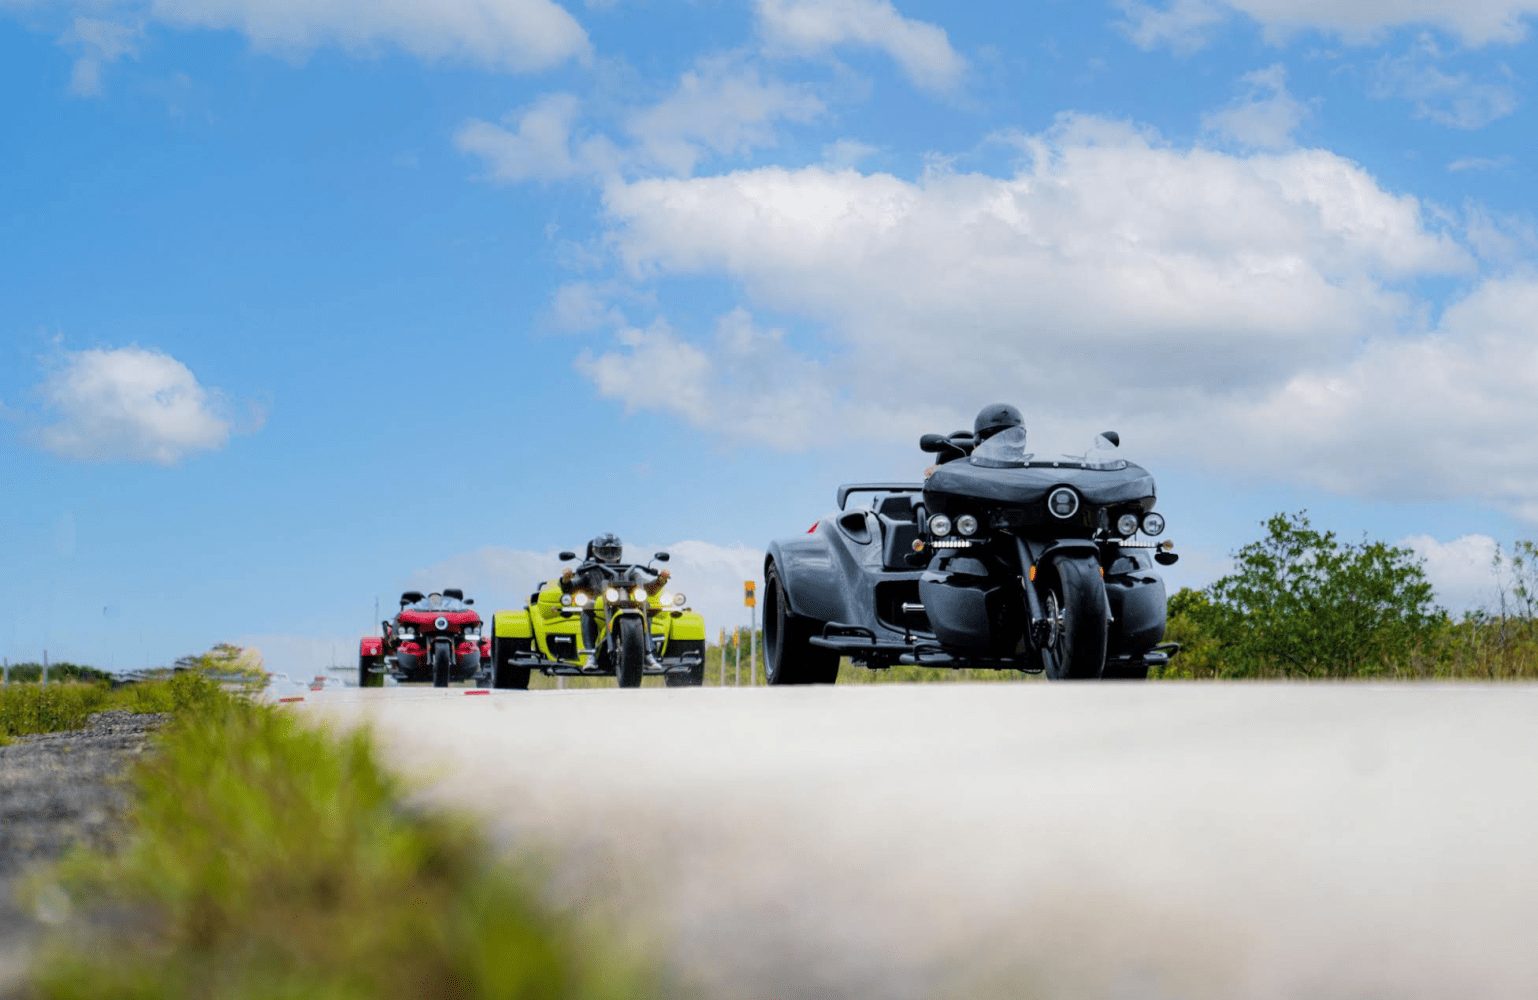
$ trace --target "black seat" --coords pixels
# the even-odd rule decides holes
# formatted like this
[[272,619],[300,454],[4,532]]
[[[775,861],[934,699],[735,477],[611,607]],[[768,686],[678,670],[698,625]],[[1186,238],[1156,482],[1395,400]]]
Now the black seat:
[[901,571],[914,569],[905,559],[912,551],[912,545],[918,536],[917,516],[911,494],[892,494],[881,499],[875,510],[883,535],[883,561],[885,569]]

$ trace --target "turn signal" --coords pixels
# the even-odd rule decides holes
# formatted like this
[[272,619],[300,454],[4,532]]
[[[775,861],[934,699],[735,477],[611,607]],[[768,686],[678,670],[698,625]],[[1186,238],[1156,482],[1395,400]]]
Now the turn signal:
[[1034,582],[1036,578],[1037,570],[1036,566],[1033,565],[1029,567],[1028,573],[1029,581]]
[[915,539],[912,543],[912,549],[915,553],[924,551],[925,545],[922,539]]

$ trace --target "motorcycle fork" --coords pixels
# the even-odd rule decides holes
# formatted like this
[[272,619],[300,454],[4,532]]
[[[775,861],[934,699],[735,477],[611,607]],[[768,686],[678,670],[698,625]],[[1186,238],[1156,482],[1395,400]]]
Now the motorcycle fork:
[[1030,577],[1033,560],[1030,552],[1024,540],[1016,535],[1015,540],[1020,564],[1021,574],[1019,578],[1026,597],[1028,611],[1031,617],[1031,627],[1028,631],[1034,646],[1036,632],[1045,622],[1045,614],[1038,594]]

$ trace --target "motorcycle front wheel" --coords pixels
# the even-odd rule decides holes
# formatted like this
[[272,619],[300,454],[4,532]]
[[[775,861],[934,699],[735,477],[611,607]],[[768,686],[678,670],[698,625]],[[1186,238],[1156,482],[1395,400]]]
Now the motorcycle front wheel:
[[444,642],[434,646],[432,653],[432,667],[433,685],[436,689],[449,687],[453,658],[452,648]]
[[359,675],[359,688],[384,687],[384,676],[382,672],[375,672],[380,667],[382,658],[377,656],[360,656]]
[[1041,653],[1044,670],[1050,680],[1099,679],[1104,671],[1108,641],[1108,615],[1104,584],[1100,574],[1098,561],[1091,557],[1074,558],[1065,557],[1054,560],[1046,576],[1042,597],[1051,632],[1050,640]]
[[628,615],[619,618],[615,625],[617,633],[616,674],[619,688],[640,688],[647,649],[647,638],[644,623],[640,618]]

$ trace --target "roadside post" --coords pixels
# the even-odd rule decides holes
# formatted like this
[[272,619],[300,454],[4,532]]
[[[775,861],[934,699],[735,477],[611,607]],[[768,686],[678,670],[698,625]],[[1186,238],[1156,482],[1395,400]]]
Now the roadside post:
[[48,674],[49,670],[48,653],[46,649],[43,652],[43,659],[41,673],[41,685],[45,687],[48,682]]
[[734,686],[741,686],[740,626],[736,626],[733,631],[733,645],[735,658],[734,679]]
[[719,649],[720,653],[719,670],[719,686],[725,686],[726,643],[726,631],[723,626],[720,630],[720,636]]
[[753,686],[756,682],[756,604],[755,581],[750,580],[745,582],[744,603],[750,610],[750,627],[749,631],[750,649],[748,680],[749,686]]

